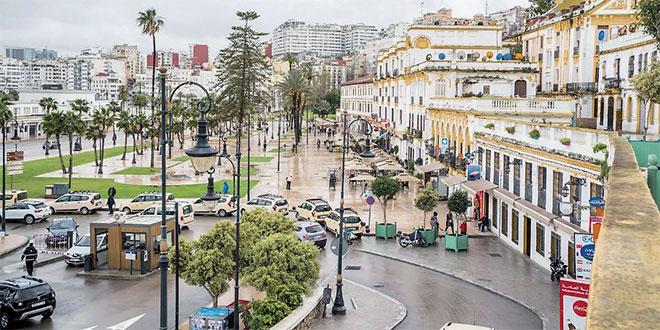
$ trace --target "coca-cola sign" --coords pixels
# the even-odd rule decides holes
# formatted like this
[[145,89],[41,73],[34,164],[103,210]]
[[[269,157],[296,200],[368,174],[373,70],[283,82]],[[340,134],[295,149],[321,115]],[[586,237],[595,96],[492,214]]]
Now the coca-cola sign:
[[575,301],[573,305],[573,310],[575,313],[576,314],[581,317],[586,317],[587,311],[587,306],[588,306],[587,302],[582,300],[577,300],[579,301]]

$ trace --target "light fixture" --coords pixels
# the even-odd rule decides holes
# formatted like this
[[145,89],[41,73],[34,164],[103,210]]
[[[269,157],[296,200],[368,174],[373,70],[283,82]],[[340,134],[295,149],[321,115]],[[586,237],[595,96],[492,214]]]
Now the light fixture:
[[200,173],[207,173],[215,163],[215,158],[218,153],[218,151],[209,145],[208,141],[207,126],[207,121],[205,117],[206,111],[200,109],[200,118],[198,122],[198,129],[197,140],[193,148],[186,150],[185,154],[190,157],[193,168]]
[[361,157],[366,158],[371,158],[375,157],[375,155],[370,149],[370,139],[371,141],[370,135],[367,135],[365,146],[365,150],[360,154]]

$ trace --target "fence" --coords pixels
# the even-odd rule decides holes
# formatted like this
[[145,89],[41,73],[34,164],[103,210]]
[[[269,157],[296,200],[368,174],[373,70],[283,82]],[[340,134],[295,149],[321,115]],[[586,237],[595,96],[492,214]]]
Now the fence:
[[69,235],[36,234],[32,236],[32,241],[35,247],[39,252],[44,253],[57,254],[61,254],[65,253],[68,249],[72,247],[74,242],[74,233],[70,231]]

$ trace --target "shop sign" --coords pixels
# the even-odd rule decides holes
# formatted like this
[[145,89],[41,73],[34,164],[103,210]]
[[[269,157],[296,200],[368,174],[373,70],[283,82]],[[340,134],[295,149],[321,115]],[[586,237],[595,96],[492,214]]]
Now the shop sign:
[[466,176],[467,181],[473,181],[480,180],[481,178],[481,172],[482,170],[481,165],[475,164],[471,164],[467,166],[466,171]]
[[560,281],[560,330],[569,330],[586,329],[586,318],[588,306],[589,287],[589,283],[575,280],[562,278]]
[[442,138],[441,139],[441,144],[440,142],[441,148],[441,154],[446,154],[449,147],[449,145],[448,138],[444,137]]
[[590,281],[591,269],[595,250],[595,246],[592,234],[580,233],[574,233],[575,251],[575,271],[576,279],[586,281]]

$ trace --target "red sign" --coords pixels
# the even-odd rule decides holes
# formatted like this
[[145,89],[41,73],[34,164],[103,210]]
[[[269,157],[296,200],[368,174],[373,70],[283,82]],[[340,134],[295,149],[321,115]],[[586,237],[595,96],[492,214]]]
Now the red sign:
[[570,279],[562,279],[560,281],[560,330],[565,330],[586,329],[586,318],[588,306],[589,283]]

